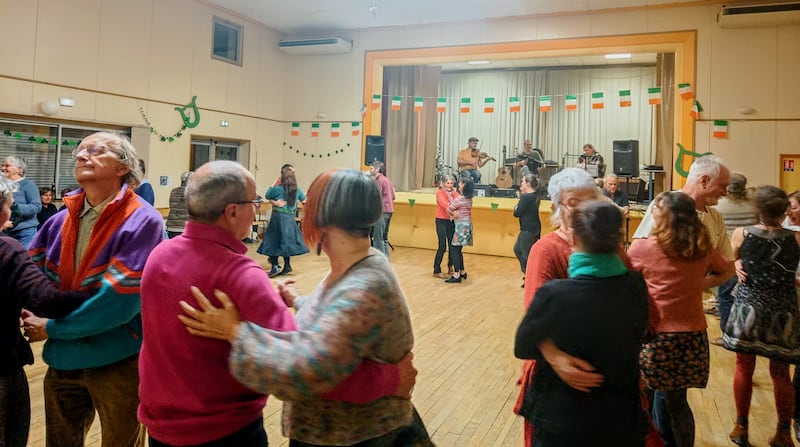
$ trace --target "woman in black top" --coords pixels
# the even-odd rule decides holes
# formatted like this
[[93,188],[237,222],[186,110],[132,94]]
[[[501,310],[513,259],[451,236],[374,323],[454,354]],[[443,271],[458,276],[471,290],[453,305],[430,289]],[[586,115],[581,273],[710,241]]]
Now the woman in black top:
[[537,183],[536,177],[530,173],[522,177],[520,184],[520,199],[514,210],[514,216],[520,219],[520,232],[514,246],[514,252],[520,263],[522,273],[525,274],[528,257],[531,248],[535,242],[539,240],[541,231],[541,225],[539,217],[539,198],[535,191]]
[[[576,250],[569,259],[569,279],[552,280],[539,289],[516,334],[515,355],[521,359],[538,359],[533,384],[526,393],[520,414],[530,420],[536,431],[533,447],[558,446],[644,446],[647,429],[647,419],[640,401],[638,358],[642,339],[648,325],[648,298],[646,285],[640,273],[628,271],[618,254],[621,241],[621,214],[614,204],[592,200],[574,211],[571,218]],[[543,358],[539,348],[540,343],[549,339],[566,353],[587,360],[604,378],[603,384],[585,391],[569,387]]]
[[48,187],[39,188],[41,199],[42,207],[41,211],[37,215],[38,225],[37,229],[41,227],[45,221],[54,215],[59,210],[53,203],[53,190]]

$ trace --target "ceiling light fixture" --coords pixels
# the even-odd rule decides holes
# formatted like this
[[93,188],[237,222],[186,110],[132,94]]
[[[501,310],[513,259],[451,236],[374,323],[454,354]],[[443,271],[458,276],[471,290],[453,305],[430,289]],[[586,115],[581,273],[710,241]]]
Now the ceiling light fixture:
[[492,62],[488,60],[471,60],[473,61],[468,61],[467,64],[472,65],[482,65],[489,64]]
[[630,59],[632,54],[628,53],[617,53],[615,54],[607,54],[605,55],[605,59]]

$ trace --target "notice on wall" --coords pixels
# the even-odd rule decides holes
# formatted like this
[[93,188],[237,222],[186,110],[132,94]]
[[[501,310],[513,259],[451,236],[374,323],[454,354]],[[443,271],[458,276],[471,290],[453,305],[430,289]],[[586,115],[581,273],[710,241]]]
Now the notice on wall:
[[171,186],[171,176],[165,175],[161,175],[163,176],[159,176],[159,185],[163,187],[167,187]]

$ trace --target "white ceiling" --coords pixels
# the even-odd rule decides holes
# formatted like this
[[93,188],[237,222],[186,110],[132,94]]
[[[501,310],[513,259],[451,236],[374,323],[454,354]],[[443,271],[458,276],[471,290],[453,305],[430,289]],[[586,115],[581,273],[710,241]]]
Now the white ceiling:
[[545,14],[600,10],[665,4],[688,3],[703,3],[696,0],[206,0],[211,3],[266,25],[292,38],[299,37],[329,35],[345,30],[455,22],[471,22],[497,18],[529,16]]

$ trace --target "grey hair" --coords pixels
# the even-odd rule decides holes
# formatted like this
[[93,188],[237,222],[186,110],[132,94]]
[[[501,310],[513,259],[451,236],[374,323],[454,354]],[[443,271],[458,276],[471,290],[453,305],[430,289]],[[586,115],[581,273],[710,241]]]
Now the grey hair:
[[745,175],[741,173],[737,172],[733,172],[730,177],[730,181],[726,189],[728,194],[729,199],[733,200],[738,201],[746,200],[747,196],[747,179]]
[[452,174],[445,174],[442,179],[442,184],[445,183],[449,180],[456,184],[458,183],[458,180],[456,176]]
[[702,175],[707,175],[712,179],[717,179],[719,176],[722,168],[728,168],[720,157],[713,155],[706,155],[695,159],[690,168],[688,173],[686,182],[688,183],[697,182]]
[[[368,237],[370,229],[381,216],[383,209],[382,198],[376,181],[366,173],[350,169],[341,169],[332,174],[319,203],[317,218],[318,227],[332,226],[342,229],[352,236],[357,237]],[[343,198],[358,198],[346,206],[342,206]]]
[[110,132],[97,132],[83,139],[85,140],[89,138],[97,139],[118,156],[121,164],[129,168],[129,172],[122,178],[123,183],[127,183],[130,188],[134,189],[138,187],[143,175],[140,169],[136,151],[129,138],[122,134]]
[[0,175],[0,206],[1,206],[8,202],[13,195],[13,193],[17,191],[18,187],[18,183],[10,181],[4,176]]
[[27,166],[26,162],[23,158],[13,155],[5,157],[4,162],[12,165],[20,169],[21,173],[19,174],[24,178]]
[[553,213],[551,217],[551,222],[557,226],[560,224],[561,212],[560,196],[563,192],[577,190],[584,190],[591,191],[597,194],[598,196],[602,194],[597,187],[592,176],[585,170],[571,167],[564,169],[551,177],[548,184],[548,193],[553,205]]
[[247,183],[248,179],[255,182],[252,174],[240,164],[232,161],[222,160],[218,160],[203,164],[211,171],[206,175],[191,175],[188,180],[185,191],[185,195],[188,214],[194,220],[205,223],[212,223],[220,217],[228,204],[245,201]]
[[613,173],[608,173],[610,174],[606,174],[603,179],[605,182],[605,179],[613,178],[614,179],[618,179],[618,177],[617,175]]

